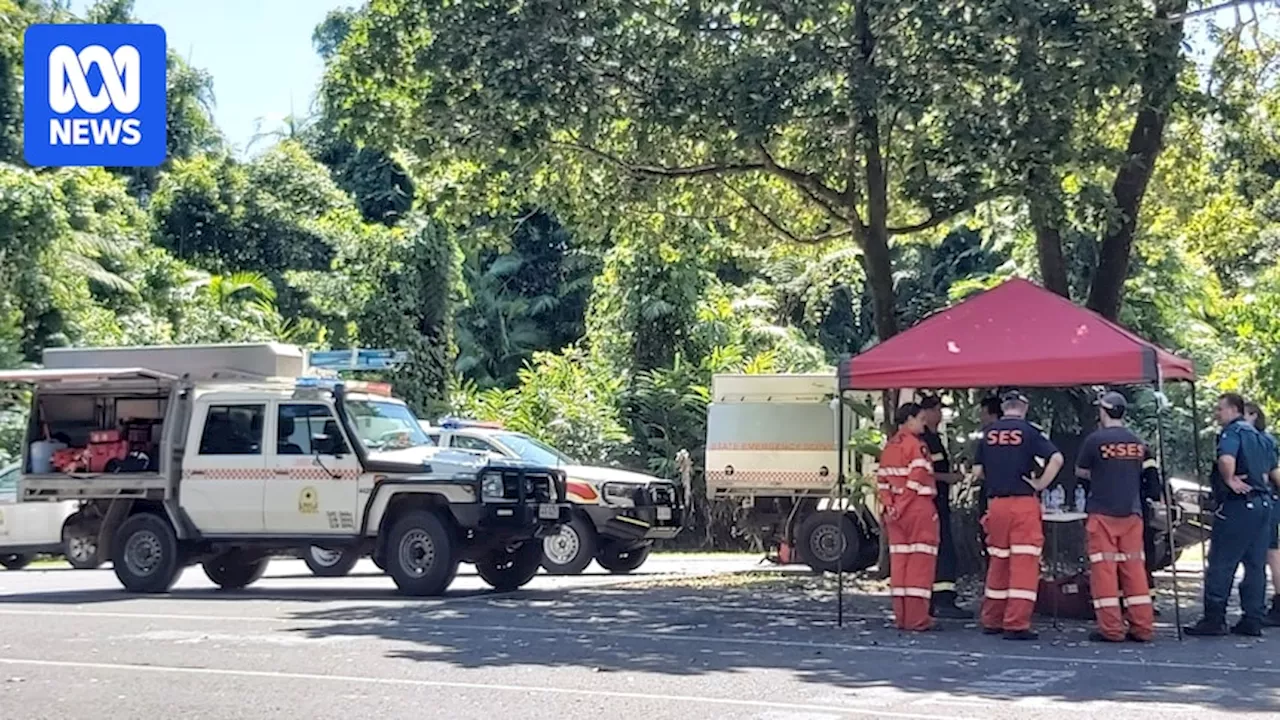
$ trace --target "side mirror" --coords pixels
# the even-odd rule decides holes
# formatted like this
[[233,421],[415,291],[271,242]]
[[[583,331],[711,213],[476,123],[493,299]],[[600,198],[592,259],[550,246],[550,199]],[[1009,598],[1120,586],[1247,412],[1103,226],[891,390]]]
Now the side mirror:
[[[335,449],[334,446],[338,444],[333,442],[331,436],[322,433],[311,435],[313,454],[317,456],[324,454],[328,454],[338,458],[342,457],[344,454],[340,448]],[[324,452],[321,448],[328,451]]]

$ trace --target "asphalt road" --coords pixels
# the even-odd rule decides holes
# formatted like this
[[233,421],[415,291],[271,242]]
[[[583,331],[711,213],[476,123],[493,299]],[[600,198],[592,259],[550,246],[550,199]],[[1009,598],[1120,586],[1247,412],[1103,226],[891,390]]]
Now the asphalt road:
[[964,622],[951,623],[946,632],[908,637],[884,626],[884,598],[848,594],[846,625],[837,629],[828,599],[771,584],[670,582],[670,578],[751,569],[755,558],[656,558],[633,577],[538,578],[522,592],[497,596],[466,570],[446,598],[408,601],[393,594],[391,582],[364,563],[350,579],[312,579],[299,561],[276,561],[267,579],[241,593],[217,592],[194,567],[168,596],[136,597],[120,592],[111,571],[31,570],[0,574],[0,718],[104,718],[379,718],[660,718],[721,717],[773,720],[819,720],[858,717],[915,718],[1065,717],[1152,718],[1275,717],[1280,710],[1280,631],[1263,641],[1174,639],[1168,626],[1154,646],[1089,644],[1084,626],[1047,627],[1039,643],[1014,643],[980,635]]

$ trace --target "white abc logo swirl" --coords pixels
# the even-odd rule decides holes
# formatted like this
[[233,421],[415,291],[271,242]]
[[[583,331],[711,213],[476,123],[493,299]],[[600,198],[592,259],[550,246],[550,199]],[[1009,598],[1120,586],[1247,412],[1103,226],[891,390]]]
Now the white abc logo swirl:
[[[122,45],[112,54],[100,45],[87,46],[78,53],[68,46],[60,44],[49,53],[49,106],[52,111],[62,114],[69,113],[78,106],[83,112],[94,114],[104,112],[109,106],[122,113],[131,113],[137,110],[141,100],[140,85],[140,54],[134,46]],[[92,65],[97,65],[103,80],[102,86],[96,94],[90,91],[86,76]]]

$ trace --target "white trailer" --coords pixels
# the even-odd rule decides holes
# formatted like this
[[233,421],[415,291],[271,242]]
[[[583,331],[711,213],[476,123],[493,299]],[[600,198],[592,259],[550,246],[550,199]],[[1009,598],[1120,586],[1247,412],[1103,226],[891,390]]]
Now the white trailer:
[[[838,489],[839,447],[846,447],[854,429],[867,422],[846,406],[843,439],[837,432],[837,385],[835,373],[756,375],[724,374],[714,376],[708,418],[705,477],[708,497],[738,501],[749,510],[748,519],[777,547],[784,562],[794,558],[820,571],[857,570],[874,565],[878,556],[879,533],[874,493],[866,492],[867,484],[859,480],[865,472],[873,472],[875,459],[845,450],[846,497],[842,503]],[[865,393],[855,399],[876,406],[875,397]]]

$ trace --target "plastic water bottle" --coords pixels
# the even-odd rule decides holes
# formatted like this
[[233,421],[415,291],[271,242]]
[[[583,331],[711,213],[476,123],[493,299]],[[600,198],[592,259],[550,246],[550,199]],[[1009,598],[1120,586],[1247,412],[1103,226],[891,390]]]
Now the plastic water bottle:
[[1050,512],[1055,513],[1060,513],[1065,500],[1065,490],[1060,486],[1059,486],[1052,489],[1050,494],[1051,498],[1050,503],[1051,503]]
[[1083,486],[1077,485],[1075,492],[1075,508],[1076,512],[1083,512],[1086,504],[1086,494]]

